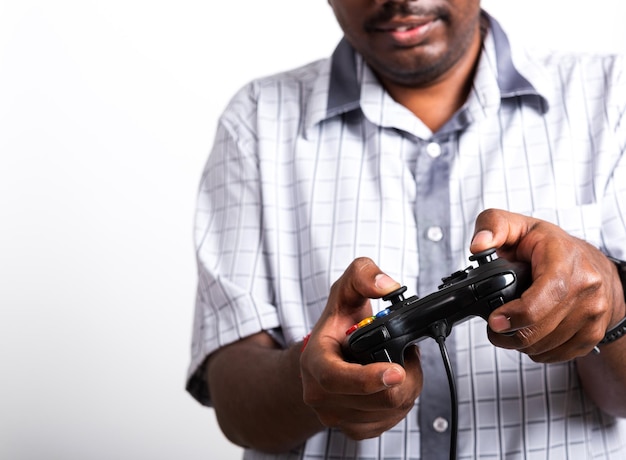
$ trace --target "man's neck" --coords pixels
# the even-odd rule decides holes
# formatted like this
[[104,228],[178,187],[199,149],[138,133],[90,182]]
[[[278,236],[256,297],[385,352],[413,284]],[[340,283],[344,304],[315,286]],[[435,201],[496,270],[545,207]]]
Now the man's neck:
[[433,132],[439,130],[464,104],[471,90],[475,69],[481,52],[482,42],[480,31],[476,31],[477,37],[463,59],[452,68],[438,81],[427,87],[414,88],[400,85],[387,81],[383,81],[383,85],[395,101],[405,106],[412,112]]

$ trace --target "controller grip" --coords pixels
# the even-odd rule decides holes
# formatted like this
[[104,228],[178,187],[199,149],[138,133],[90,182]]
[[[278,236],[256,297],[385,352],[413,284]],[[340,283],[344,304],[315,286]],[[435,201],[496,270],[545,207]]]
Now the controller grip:
[[[492,250],[479,260],[478,268],[470,267],[443,279],[444,283],[438,291],[420,299],[416,296],[404,299],[405,287],[393,292],[385,299],[393,303],[390,307],[374,316],[366,319],[346,331],[348,338],[342,346],[346,360],[365,364],[375,362],[394,362],[404,365],[404,352],[407,347],[427,337],[438,337],[443,333],[449,335],[453,326],[474,316],[487,320],[493,311],[511,300],[519,298],[532,282],[531,266],[523,262],[511,262],[501,259],[492,259]],[[436,331],[434,327],[441,324],[445,325],[445,330]]]

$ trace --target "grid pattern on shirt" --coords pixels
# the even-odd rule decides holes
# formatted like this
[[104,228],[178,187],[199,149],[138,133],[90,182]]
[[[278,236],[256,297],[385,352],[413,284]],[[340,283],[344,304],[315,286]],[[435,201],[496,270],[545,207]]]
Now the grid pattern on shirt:
[[[324,307],[329,287],[355,257],[367,256],[414,292],[419,285],[420,245],[427,236],[417,232],[416,204],[421,200],[414,175],[414,165],[425,158],[426,145],[437,138],[390,99],[362,65],[362,111],[352,111],[323,121],[303,135],[307,109],[325,95],[315,93],[318,80],[328,80],[329,61],[321,61],[298,70],[252,83],[238,94],[222,117],[199,193],[196,233],[198,248],[199,282],[190,376],[212,350],[253,333],[279,327],[287,343],[300,339],[313,325]],[[614,81],[616,61],[611,58],[576,58],[559,56],[531,64],[556,78],[537,81],[551,106],[545,114],[515,98],[493,104],[495,59],[488,41],[467,106],[473,121],[462,133],[452,133],[455,149],[439,161],[449,161],[450,202],[440,204],[450,209],[449,227],[442,228],[450,247],[450,259],[459,269],[467,265],[467,248],[475,217],[483,208],[498,207],[547,219],[617,257],[626,258],[626,161],[623,157],[626,135],[622,120],[626,100],[617,92],[625,83]],[[454,329],[460,409],[459,458],[520,458],[618,459],[626,456],[614,419],[604,416],[583,394],[572,364],[539,365],[516,353],[496,349],[486,340],[484,320],[471,320]],[[354,443],[334,429],[317,434],[299,451],[273,456],[247,451],[247,459],[420,459],[419,401],[403,422],[378,438]]]

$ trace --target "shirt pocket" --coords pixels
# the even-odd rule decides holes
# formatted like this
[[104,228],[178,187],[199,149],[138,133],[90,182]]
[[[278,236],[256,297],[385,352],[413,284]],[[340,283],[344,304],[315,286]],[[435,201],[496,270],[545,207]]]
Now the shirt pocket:
[[550,222],[558,226],[569,234],[584,240],[596,247],[601,247],[601,225],[602,221],[601,206],[596,203],[577,206],[559,209],[550,208],[534,210],[531,215],[536,218]]

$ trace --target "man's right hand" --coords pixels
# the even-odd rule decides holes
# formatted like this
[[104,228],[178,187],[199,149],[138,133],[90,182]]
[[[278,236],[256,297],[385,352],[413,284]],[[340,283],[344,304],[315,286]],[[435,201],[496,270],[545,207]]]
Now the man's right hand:
[[308,339],[300,358],[304,402],[314,410],[323,425],[339,429],[352,439],[364,439],[377,436],[399,423],[412,408],[422,389],[423,379],[418,350],[415,346],[406,350],[405,367],[395,363],[376,363],[364,365],[346,362],[342,354],[341,347],[346,338],[345,331],[364,318],[373,314],[369,298],[380,298],[401,286],[385,274],[370,259],[360,258],[353,261],[343,274],[332,286],[326,307]]

